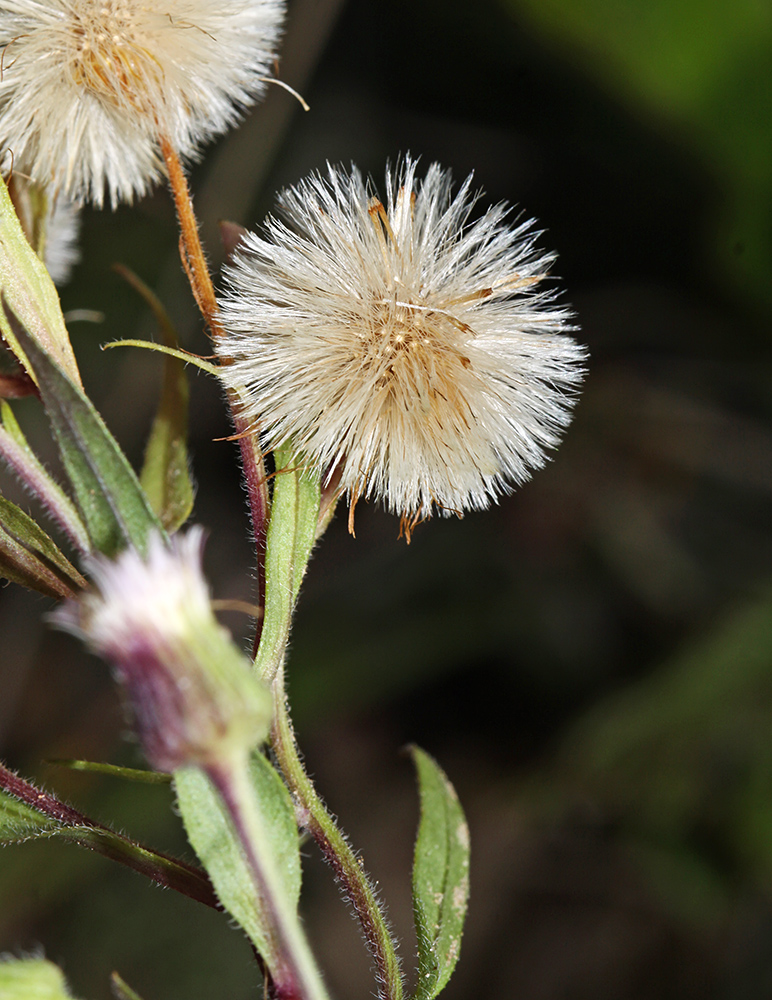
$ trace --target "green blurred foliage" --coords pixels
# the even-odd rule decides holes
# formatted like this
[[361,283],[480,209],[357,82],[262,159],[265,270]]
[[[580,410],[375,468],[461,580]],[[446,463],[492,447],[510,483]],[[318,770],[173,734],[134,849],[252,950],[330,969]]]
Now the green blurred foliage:
[[762,0],[559,0],[503,0],[511,10],[638,117],[701,160],[721,190],[721,199],[707,244],[716,257],[716,280],[735,284],[740,295],[750,295],[767,309],[772,305],[772,129],[772,8]]
[[[712,626],[698,625],[695,638],[644,679],[593,706],[561,740],[560,769],[638,837],[667,850],[671,869],[701,864],[731,883],[739,869],[753,871],[760,884],[768,883],[772,865],[772,603],[754,596],[746,606],[718,613]],[[603,88],[626,112],[696,159],[719,191],[704,242],[715,258],[715,279],[753,307],[772,304],[772,6],[757,0],[675,0],[506,0],[508,9],[554,50]],[[715,907],[693,907],[692,917],[715,915]],[[676,560],[669,560],[665,571],[679,575]],[[633,534],[640,528],[641,510],[633,522]]]

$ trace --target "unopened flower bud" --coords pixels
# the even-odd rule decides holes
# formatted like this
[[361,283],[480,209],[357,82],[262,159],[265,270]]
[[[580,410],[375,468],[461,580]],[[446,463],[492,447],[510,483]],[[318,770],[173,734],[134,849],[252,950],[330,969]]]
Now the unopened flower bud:
[[55,964],[39,957],[28,957],[17,959],[4,955],[0,960],[0,997],[4,1000],[71,1000],[71,994],[68,989],[63,973]]
[[147,559],[134,550],[126,550],[114,562],[97,556],[87,567],[96,586],[76,603],[72,601],[54,616],[55,624],[82,637],[91,649],[112,664],[129,700],[145,755],[155,769],[170,772],[184,766],[208,766],[255,747],[267,737],[271,718],[271,693],[251,671],[249,662],[214,616],[201,565],[203,531],[195,527],[184,536],[177,536],[167,545],[158,535],[150,540]]

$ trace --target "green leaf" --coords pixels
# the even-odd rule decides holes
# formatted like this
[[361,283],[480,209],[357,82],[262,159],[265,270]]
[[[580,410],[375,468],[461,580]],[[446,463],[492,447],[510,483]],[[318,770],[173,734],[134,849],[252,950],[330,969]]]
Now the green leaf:
[[303,469],[302,462],[289,445],[274,451],[276,469],[269,526],[267,535],[265,565],[265,607],[262,633],[255,665],[260,677],[267,683],[273,682],[282,661],[289,633],[292,614],[302,580],[316,536],[319,519],[320,497],[320,477]]
[[140,480],[152,506],[166,529],[171,533],[179,529],[189,517],[194,504],[194,490],[189,470],[186,440],[188,421],[188,387],[184,363],[167,355],[165,361],[163,385],[159,407],[147,445]]
[[0,576],[49,596],[57,598],[71,598],[87,586],[86,581],[70,563],[43,529],[21,509],[0,495]]
[[31,451],[25,436],[16,418],[12,408],[3,398],[0,402],[0,411],[2,425],[11,438],[18,446],[26,451]]
[[65,767],[69,769],[83,772],[103,774],[139,783],[150,784],[169,784],[173,778],[168,773],[149,770],[132,768],[105,763],[74,759],[48,759],[45,763],[49,765]]
[[[167,354],[164,360],[164,372],[160,403],[147,444],[140,481],[154,510],[167,530],[172,534],[182,526],[193,510],[194,490],[189,470],[187,446],[189,391],[184,360]],[[160,328],[166,346],[175,350],[179,346],[176,331],[162,303],[147,285],[129,269],[120,265],[115,268],[135,289],[150,307]]]
[[57,522],[80,551],[86,553],[90,547],[88,534],[72,502],[59,485],[48,473],[28,444],[11,408],[4,400],[0,400],[0,411],[2,422],[0,429],[0,456],[43,505],[51,518]]
[[[251,889],[252,879],[238,840],[219,796],[205,775],[197,769],[184,769],[175,773],[174,779],[179,807],[189,840],[209,875],[222,905],[240,924],[261,955],[271,955],[270,928]],[[298,832],[291,798],[280,776],[263,754],[257,752],[252,755],[250,766],[251,775],[264,826],[274,855],[274,863],[288,901],[296,910],[300,894],[301,874]]]
[[128,543],[144,553],[148,536],[153,531],[164,532],[130,464],[90,401],[83,393],[25,331],[19,330],[19,339],[35,371],[43,402],[52,425],[66,471],[71,482],[77,502],[94,548],[111,557]]
[[410,748],[416,768],[420,791],[421,815],[415,850],[413,874],[413,907],[418,946],[419,973],[414,1000],[430,1000],[438,995],[447,983],[458,960],[469,892],[469,830],[455,791],[445,774],[428,754],[415,746]]
[[62,971],[54,964],[42,958],[0,959],[0,999],[5,1000],[72,1000]]
[[103,351],[119,347],[135,347],[177,358],[185,364],[189,364],[216,378],[220,376],[219,366],[205,360],[199,356],[183,350],[169,347],[150,341],[129,338],[115,341],[108,342],[102,345]]
[[141,997],[132,989],[128,985],[117,972],[113,972],[111,976],[111,986],[114,994],[118,1000],[141,1000]]
[[[38,346],[47,353],[76,386],[82,385],[61,310],[58,294],[45,266],[33,249],[25,236],[4,182],[0,179],[0,293],[12,312]],[[36,374],[28,352],[18,337],[12,321],[4,311],[0,310],[0,330],[7,343],[21,363],[37,382]]]

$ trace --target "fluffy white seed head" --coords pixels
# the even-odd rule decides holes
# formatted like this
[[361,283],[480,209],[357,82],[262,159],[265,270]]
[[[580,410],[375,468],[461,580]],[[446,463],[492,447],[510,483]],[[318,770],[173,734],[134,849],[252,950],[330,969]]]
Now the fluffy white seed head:
[[73,267],[78,263],[80,256],[78,241],[80,230],[80,210],[78,206],[63,199],[58,199],[47,216],[43,256],[44,262],[55,284],[60,286],[66,284],[70,277]]
[[159,133],[165,135],[181,157],[194,157],[202,144],[231,127],[243,107],[252,103],[262,92],[273,60],[284,12],[282,0],[32,0],[5,0],[0,10],[0,45],[3,53],[0,80],[0,150],[13,152],[14,168],[74,200],[102,204],[106,193],[113,205],[144,193],[160,172]]
[[429,515],[434,507],[447,514],[487,506],[496,495],[527,479],[531,469],[541,466],[567,424],[586,352],[569,336],[570,314],[554,302],[554,291],[540,287],[554,256],[538,251],[532,222],[510,225],[507,207],[498,204],[473,222],[471,176],[454,196],[450,174],[432,164],[422,182],[415,178],[416,163],[408,157],[399,168],[387,172],[385,205],[373,196],[360,174],[329,167],[326,176],[315,175],[280,195],[282,218],[268,217],[263,235],[248,234],[228,274],[221,315],[226,334],[219,344],[224,383],[244,395],[247,415],[259,426],[268,448],[290,441],[326,478],[335,474],[351,498],[374,497],[408,520]]

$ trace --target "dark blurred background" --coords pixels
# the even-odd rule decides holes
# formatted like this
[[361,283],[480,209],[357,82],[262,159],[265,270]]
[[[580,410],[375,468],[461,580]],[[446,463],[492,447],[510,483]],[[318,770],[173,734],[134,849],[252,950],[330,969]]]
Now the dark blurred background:
[[[409,877],[418,802],[402,745],[414,740],[439,759],[459,791],[473,830],[472,898],[461,960],[447,1000],[692,1000],[752,1000],[772,996],[772,456],[769,332],[772,292],[772,6],[750,0],[293,0],[280,72],[312,105],[307,114],[280,88],[192,172],[204,235],[216,265],[219,218],[256,224],[271,207],[276,189],[331,161],[357,165],[381,182],[386,161],[406,151],[451,168],[460,182],[471,170],[490,201],[506,200],[538,219],[591,354],[586,385],[564,444],[545,471],[490,512],[423,524],[406,547],[394,518],[360,503],[354,540],[339,513],[311,564],[291,645],[290,688],[307,765],[380,885],[413,975]],[[0,951],[45,948],[84,1000],[105,999],[114,968],[147,1000],[255,996],[250,949],[226,921],[75,848],[37,842],[4,850],[0,870]],[[66,756],[138,764],[108,671],[69,639],[39,626],[50,603],[12,586],[0,590],[0,755],[102,820],[163,848],[186,851],[167,791],[63,771],[40,762]],[[180,270],[171,201],[161,188],[138,207],[85,215],[81,263],[63,294],[64,309],[100,309],[105,322],[70,326],[87,389],[134,461],[140,458],[159,389],[160,360],[148,352],[99,350],[105,340],[155,334],[146,307],[108,266],[122,260],[159,291],[192,351],[208,350]],[[194,518],[210,528],[206,563],[217,598],[252,598],[249,532],[234,446],[216,387],[192,374],[192,455],[199,492]],[[368,959],[349,914],[309,843],[303,909],[335,997],[348,1000],[373,994]],[[47,433],[33,400],[14,409],[42,454],[55,465]],[[237,636],[249,637],[245,619],[226,615]],[[27,503],[3,473],[2,491]]]

